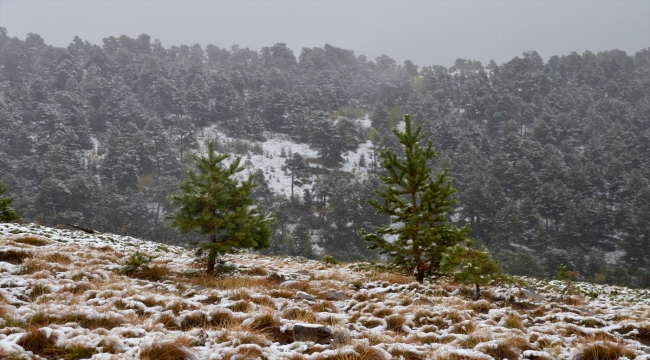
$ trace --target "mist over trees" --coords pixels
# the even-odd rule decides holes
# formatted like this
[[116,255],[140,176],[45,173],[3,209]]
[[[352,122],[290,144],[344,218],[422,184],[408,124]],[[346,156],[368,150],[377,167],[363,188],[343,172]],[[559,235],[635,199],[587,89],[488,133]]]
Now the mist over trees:
[[[11,206],[22,219],[52,225],[70,223],[161,242],[193,240],[165,224],[164,217],[175,209],[167,199],[185,178],[206,127],[215,126],[243,143],[215,143],[216,151],[260,156],[248,143],[264,141],[272,134],[281,134],[318,152],[316,160],[288,152],[284,171],[291,175],[295,188],[291,198],[270,191],[270,175],[260,170],[253,173],[259,186],[253,190],[254,200],[277,215],[269,252],[314,257],[327,254],[341,260],[378,259],[361,239],[358,230],[388,225],[388,219],[377,214],[367,202],[380,185],[379,152],[388,149],[399,152],[399,145],[391,131],[408,112],[415,126],[420,124],[439,155],[430,165],[439,172],[447,168],[456,191],[451,220],[459,227],[469,224],[478,245],[485,245],[508,273],[552,278],[561,264],[586,280],[650,287],[650,93],[650,51],[646,49],[631,55],[619,50],[554,56],[546,62],[533,50],[500,65],[460,59],[451,67],[419,66],[409,61],[400,64],[385,54],[373,60],[330,45],[304,49],[297,56],[282,42],[257,51],[246,48],[191,45],[165,47],[148,36],[107,38],[98,46],[75,37],[67,48],[48,46],[38,34],[28,34],[25,39],[12,38],[0,27],[0,180],[8,189],[3,195],[15,199]],[[366,169],[368,177],[340,170],[344,154],[371,139],[375,158],[360,159],[356,167]],[[368,114],[372,129],[361,128],[354,120]]]

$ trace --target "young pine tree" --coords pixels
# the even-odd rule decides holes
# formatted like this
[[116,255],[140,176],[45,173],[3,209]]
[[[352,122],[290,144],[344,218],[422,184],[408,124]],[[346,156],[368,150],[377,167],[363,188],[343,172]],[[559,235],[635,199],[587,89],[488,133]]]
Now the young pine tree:
[[0,222],[9,222],[14,221],[19,219],[19,217],[15,211],[9,207],[13,203],[14,199],[12,198],[5,198],[1,197],[1,195],[8,189],[1,183],[0,183]]
[[240,165],[241,158],[237,158],[227,167],[221,163],[230,156],[227,154],[219,155],[214,152],[214,142],[209,142],[208,153],[206,157],[193,156],[198,172],[189,171],[189,178],[180,185],[180,191],[171,195],[170,203],[181,206],[169,216],[173,226],[183,233],[194,231],[210,236],[210,242],[201,244],[199,255],[207,252],[208,267],[207,272],[211,274],[215,269],[216,260],[219,256],[229,252],[236,248],[246,248],[261,249],[269,246],[271,231],[268,227],[274,217],[265,215],[260,207],[255,207],[250,194],[255,185],[252,174],[243,182],[233,177],[244,169]]
[[453,191],[446,170],[434,177],[431,168],[427,166],[428,160],[436,156],[430,140],[424,149],[419,143],[424,137],[419,126],[415,131],[411,129],[410,115],[405,115],[405,131],[392,130],[405,150],[405,157],[400,160],[394,152],[388,150],[381,153],[381,165],[389,175],[381,178],[386,187],[376,192],[383,201],[368,201],[379,213],[391,216],[391,224],[384,227],[377,227],[374,234],[362,230],[363,239],[372,243],[370,247],[390,256],[394,265],[414,272],[417,281],[422,282],[426,276],[439,272],[442,255],[450,248],[466,237],[469,227],[458,229],[449,223],[447,215],[452,202],[449,198]]
[[456,280],[466,285],[475,284],[475,291],[473,299],[476,300],[480,299],[480,285],[486,285],[497,279],[501,276],[501,271],[499,266],[496,261],[492,260],[486,249],[482,248],[478,250],[472,248],[474,242],[470,239],[466,239],[464,246],[459,244],[449,249],[443,256],[441,263],[441,270]]

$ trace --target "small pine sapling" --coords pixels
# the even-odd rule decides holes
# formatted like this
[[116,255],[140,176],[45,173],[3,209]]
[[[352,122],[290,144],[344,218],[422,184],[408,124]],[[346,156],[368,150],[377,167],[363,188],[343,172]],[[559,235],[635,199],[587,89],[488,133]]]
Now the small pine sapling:
[[1,196],[7,189],[1,182],[0,184],[0,222],[10,222],[15,221],[21,219],[18,215],[13,209],[9,207],[14,201],[14,199],[9,197],[5,198],[1,197]]
[[469,227],[458,229],[449,222],[448,213],[453,202],[449,197],[456,191],[451,186],[446,170],[436,176],[432,175],[432,169],[427,165],[436,155],[430,140],[424,148],[420,144],[425,136],[420,125],[412,131],[409,115],[405,115],[405,131],[393,130],[405,152],[404,158],[399,158],[396,153],[389,150],[381,152],[381,167],[385,169],[388,175],[379,178],[386,186],[376,192],[382,201],[368,201],[379,213],[390,216],[392,224],[382,227],[377,227],[373,233],[362,230],[363,239],[370,242],[370,247],[390,256],[392,265],[402,268],[414,274],[417,281],[422,283],[426,276],[439,273],[442,255],[448,248],[453,246],[466,237]]
[[502,277],[501,270],[497,262],[492,259],[484,247],[478,250],[471,247],[475,244],[471,239],[466,239],[464,245],[459,244],[449,249],[443,256],[441,263],[441,270],[457,281],[465,285],[474,284],[475,286],[474,300],[480,299],[480,285],[486,285]]
[[572,294],[574,287],[574,280],[579,276],[578,272],[568,270],[565,265],[561,264],[558,267],[555,277],[556,280],[560,280],[564,282],[565,286],[560,295],[560,301],[563,302],[565,294]]
[[208,154],[204,157],[193,155],[197,171],[188,171],[189,178],[180,185],[180,191],[170,196],[170,202],[174,205],[179,205],[178,209],[168,216],[172,225],[182,233],[193,231],[210,236],[209,243],[202,243],[196,255],[201,256],[207,254],[207,273],[214,273],[217,260],[220,256],[240,248],[260,249],[270,246],[271,231],[268,226],[274,219],[272,215],[265,214],[262,208],[254,205],[251,193],[256,185],[252,173],[243,181],[236,179],[236,175],[245,169],[240,165],[241,157],[237,158],[226,167],[223,163],[229,156],[228,154],[216,155],[214,142],[208,142]]
[[147,256],[143,254],[138,251],[134,252],[136,253],[131,254],[128,260],[127,260],[122,268],[120,268],[120,272],[126,275],[130,275],[136,272],[141,269],[147,269],[150,262],[151,262],[152,258],[151,256]]

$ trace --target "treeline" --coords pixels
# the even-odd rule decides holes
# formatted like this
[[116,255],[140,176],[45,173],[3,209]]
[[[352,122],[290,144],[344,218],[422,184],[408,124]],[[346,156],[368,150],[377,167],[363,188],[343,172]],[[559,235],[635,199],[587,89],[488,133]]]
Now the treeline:
[[[312,241],[326,253],[343,260],[376,258],[359,238],[358,229],[387,223],[366,202],[378,185],[376,164],[369,158],[354,164],[370,173],[366,178],[338,170],[344,154],[370,138],[376,154],[383,149],[399,150],[391,130],[407,111],[429,133],[440,156],[432,167],[449,169],[457,189],[454,222],[471,224],[473,238],[487,246],[508,272],[550,278],[561,264],[590,280],[650,287],[650,185],[650,53],[647,49],[630,56],[621,51],[554,56],[545,63],[535,51],[501,65],[459,59],[453,67],[431,66],[419,67],[407,60],[402,65],[385,55],[372,60],[329,45],[303,50],[298,57],[282,43],[256,51],[238,47],[165,46],[147,36],[106,38],[101,47],[75,38],[66,49],[47,45],[39,35],[29,34],[24,40],[9,37],[0,29],[0,178],[16,201],[12,206],[26,220],[49,224],[79,223],[104,231],[130,234],[157,241],[186,240],[163,222],[163,215],[173,210],[167,199],[183,178],[205,128],[214,125],[231,136],[252,141],[264,141],[268,132],[281,133],[318,151],[319,159],[304,159],[288,154],[284,171],[293,174],[302,187],[292,199],[270,193],[264,172],[258,170],[255,199],[277,215],[271,251],[313,257]],[[369,132],[350,121],[369,112],[373,127]],[[324,167],[304,173],[304,162],[317,162]],[[255,148],[242,148],[240,154],[255,153]],[[605,253],[618,261],[606,263]]]

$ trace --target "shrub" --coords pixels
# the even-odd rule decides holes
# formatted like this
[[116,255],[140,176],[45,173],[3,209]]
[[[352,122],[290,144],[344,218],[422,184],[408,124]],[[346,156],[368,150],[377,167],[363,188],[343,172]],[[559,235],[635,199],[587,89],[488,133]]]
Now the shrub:
[[146,269],[153,258],[151,256],[147,256],[137,251],[130,255],[129,259],[125,262],[124,266],[120,270],[120,272],[126,275],[131,275],[141,269]]
[[336,258],[330,255],[326,255],[322,257],[321,261],[326,264],[332,265],[336,265],[340,263]]

